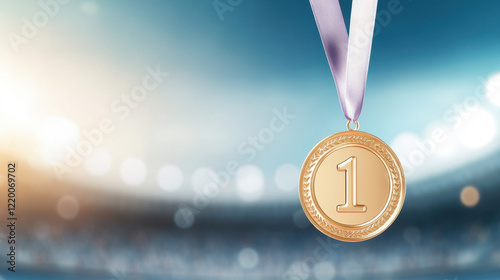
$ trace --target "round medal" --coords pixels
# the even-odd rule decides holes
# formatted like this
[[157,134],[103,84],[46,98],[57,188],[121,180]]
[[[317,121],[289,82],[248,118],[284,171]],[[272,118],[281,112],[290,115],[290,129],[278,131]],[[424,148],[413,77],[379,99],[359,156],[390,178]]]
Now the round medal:
[[[370,134],[358,131],[358,121],[363,105],[374,29],[377,12],[377,1],[352,1],[350,28],[348,35],[339,1],[309,0],[335,83],[342,111],[348,122],[348,131],[335,134],[321,141],[309,154],[302,168],[299,186],[299,194],[302,206],[309,220],[321,231],[330,237],[344,241],[360,241],[370,239],[387,229],[396,218],[402,207],[405,195],[405,181],[402,167],[394,152],[381,140]],[[357,125],[354,131],[349,127],[352,122]]]
[[344,241],[362,241],[375,237],[389,227],[396,218],[402,207],[405,195],[405,177],[400,163],[394,152],[380,139],[370,134],[355,130],[350,130],[332,135],[321,141],[309,154],[302,167],[299,185],[299,193],[302,206],[308,218],[315,227],[325,234],[333,238]]

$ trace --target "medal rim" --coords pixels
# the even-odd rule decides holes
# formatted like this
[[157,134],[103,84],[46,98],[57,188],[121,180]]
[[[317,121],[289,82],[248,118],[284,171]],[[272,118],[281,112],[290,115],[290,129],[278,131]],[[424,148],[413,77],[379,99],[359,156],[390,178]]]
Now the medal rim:
[[[372,238],[384,232],[395,220],[399,214],[404,203],[406,192],[406,182],[402,166],[395,152],[383,141],[377,137],[366,132],[354,130],[349,130],[336,133],[329,136],[320,141],[309,153],[305,160],[300,173],[299,186],[299,191],[300,201],[304,212],[311,223],[320,231],[326,235],[335,239],[343,241],[352,242],[364,241]],[[356,226],[349,226],[337,222],[323,212],[318,205],[316,198],[312,194],[312,179],[309,183],[309,192],[310,200],[314,200],[312,204],[307,205],[305,201],[305,192],[304,182],[307,174],[312,178],[317,169],[319,163],[336,150],[350,146],[360,147],[368,150],[376,155],[383,163],[389,175],[390,183],[390,191],[388,199],[382,210],[373,218],[368,221]],[[389,204],[394,203],[391,201],[394,194],[394,179],[388,164],[391,160],[384,159],[383,152],[379,153],[373,148],[368,145],[357,142],[340,143],[322,153],[318,158],[311,172],[311,167],[305,168],[311,162],[311,158],[329,141],[342,136],[359,136],[364,137],[369,140],[374,140],[384,148],[390,156],[398,172],[400,179],[400,189],[397,197],[398,201],[389,217],[374,229],[366,234],[359,234],[350,236],[349,233],[361,230],[365,230],[382,217],[387,211]],[[312,216],[310,211],[314,212],[317,216],[321,215],[324,220],[325,226],[320,225],[316,219]],[[344,232],[341,236],[328,228],[332,226],[336,227],[338,232]]]

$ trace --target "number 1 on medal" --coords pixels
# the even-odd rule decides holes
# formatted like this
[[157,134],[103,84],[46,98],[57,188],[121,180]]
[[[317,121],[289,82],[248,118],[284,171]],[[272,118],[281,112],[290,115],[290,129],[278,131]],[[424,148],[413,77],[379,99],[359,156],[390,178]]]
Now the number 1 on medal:
[[342,213],[362,213],[366,212],[366,205],[359,205],[356,203],[357,193],[356,170],[357,172],[357,161],[356,157],[352,156],[337,165],[337,171],[345,171],[345,204],[337,206],[337,212]]

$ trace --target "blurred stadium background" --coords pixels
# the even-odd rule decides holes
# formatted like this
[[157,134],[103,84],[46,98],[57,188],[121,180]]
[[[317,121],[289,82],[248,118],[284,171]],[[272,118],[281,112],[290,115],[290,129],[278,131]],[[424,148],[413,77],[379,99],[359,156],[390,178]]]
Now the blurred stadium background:
[[[0,124],[1,192],[0,226],[1,279],[385,279],[500,279],[500,181],[499,114],[500,98],[500,2],[492,0],[476,1],[380,0],[361,129],[374,134],[390,144],[402,160],[407,176],[407,194],[404,208],[395,223],[379,237],[360,243],[342,243],[325,237],[308,222],[301,209],[297,193],[298,172],[309,150],[324,137],[344,129],[345,122],[308,1],[194,1],[0,1]],[[7,162],[17,162],[17,273],[7,270]],[[96,146],[86,136],[100,127],[103,119],[112,124],[113,131],[96,138]],[[340,1],[347,20],[351,1]],[[132,99],[141,85],[143,100]]]

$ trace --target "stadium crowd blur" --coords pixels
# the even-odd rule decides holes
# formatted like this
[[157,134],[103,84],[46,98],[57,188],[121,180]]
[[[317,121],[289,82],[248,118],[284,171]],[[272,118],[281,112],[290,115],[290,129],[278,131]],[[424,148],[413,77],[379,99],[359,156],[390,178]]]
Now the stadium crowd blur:
[[[18,264],[24,272],[40,275],[44,273],[96,275],[109,279],[236,279],[240,278],[259,279],[396,279],[402,277],[424,277],[442,275],[441,279],[461,279],[462,274],[498,272],[500,268],[500,212],[496,210],[500,196],[494,189],[500,185],[500,175],[493,169],[486,171],[477,178],[464,176],[453,179],[443,176],[409,185],[409,198],[400,216],[390,229],[374,239],[358,243],[343,243],[328,238],[315,229],[307,220],[298,203],[252,205],[214,205],[199,214],[188,229],[175,219],[176,205],[163,202],[142,201],[125,196],[109,197],[110,194],[93,192],[86,195],[80,194],[78,215],[73,219],[62,219],[67,214],[54,211],[55,207],[36,206],[41,194],[30,196],[26,199],[32,205],[21,227]],[[440,185],[448,188],[440,191],[442,196],[422,195],[416,199],[413,191],[424,185],[436,188]],[[92,201],[100,199],[115,200],[114,209],[105,209]],[[45,195],[47,205],[57,203],[57,195]],[[475,182],[474,186],[464,187],[460,180]],[[466,174],[472,167],[466,167],[461,171],[452,174]]]

